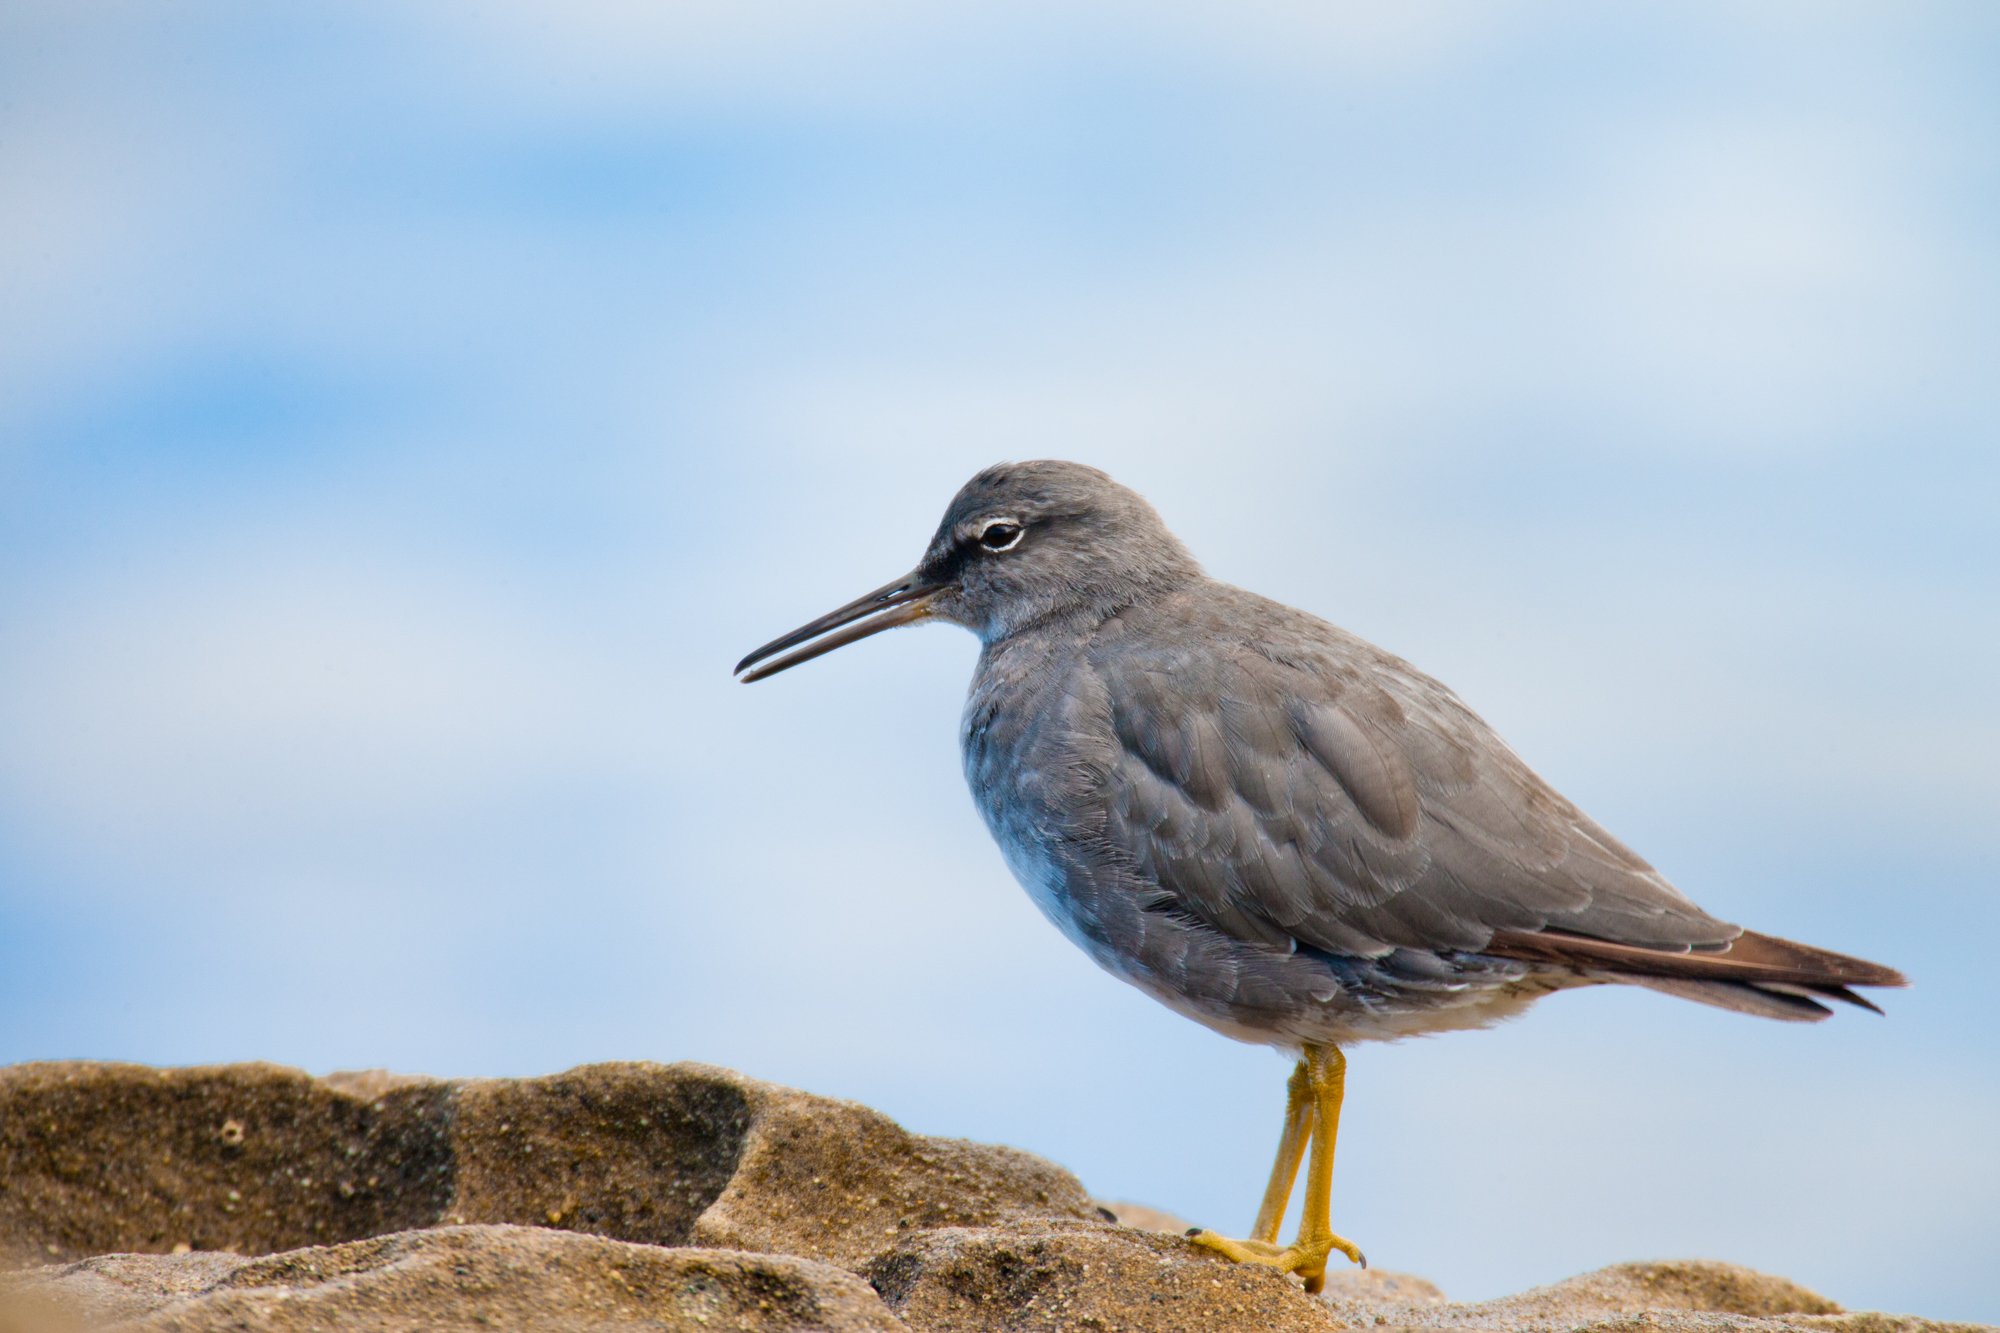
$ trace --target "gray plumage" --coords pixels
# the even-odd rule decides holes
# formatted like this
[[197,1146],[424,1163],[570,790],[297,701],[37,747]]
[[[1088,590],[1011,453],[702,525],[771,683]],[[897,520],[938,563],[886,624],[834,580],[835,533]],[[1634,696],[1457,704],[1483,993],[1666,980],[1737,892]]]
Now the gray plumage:
[[1048,917],[1100,964],[1179,1011],[1236,1038],[1291,1048],[1484,1025],[1560,987],[1619,980],[1770,1018],[1823,1019],[1816,994],[1866,1005],[1847,985],[1903,985],[1891,969],[1750,932],[1707,915],[1647,863],[1547,785],[1452,691],[1402,660],[1316,617],[1209,578],[1143,499],[1097,470],[1059,461],[991,467],[960,490],[914,573],[750,655],[738,670],[847,625],[851,627],[749,673],[753,680],[890,625],[937,617],[973,629],[983,644],[960,731],[966,777],[1013,872]]

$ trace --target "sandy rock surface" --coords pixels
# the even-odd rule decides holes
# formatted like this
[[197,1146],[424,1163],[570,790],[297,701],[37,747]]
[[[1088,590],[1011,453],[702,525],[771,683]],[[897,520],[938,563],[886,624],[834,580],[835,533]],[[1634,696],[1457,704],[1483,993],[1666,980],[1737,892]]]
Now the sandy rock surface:
[[867,1275],[890,1309],[910,1327],[940,1333],[982,1333],[986,1330],[1144,1330],[1148,1333],[1197,1333],[1218,1329],[1254,1329],[1282,1333],[1319,1333],[1337,1326],[1326,1306],[1304,1292],[1299,1282],[1272,1271],[1220,1262],[1179,1237],[1113,1226],[1058,1224],[982,1228],[944,1228],[916,1235],[868,1267]]
[[1490,1330],[1494,1333],[1538,1333],[1542,1330],[1589,1330],[1593,1333],[1635,1333],[1639,1330],[1659,1330],[1663,1333],[1807,1333],[1944,1333],[1949,1329],[1968,1333],[1983,1327],[1872,1313],[1854,1313],[1786,1279],[1714,1260],[1621,1264],[1522,1294],[1486,1302],[1461,1304],[1387,1291],[1375,1297],[1328,1283],[1327,1303],[1338,1320],[1347,1327]]
[[0,1068],[0,1251],[17,1265],[111,1252],[170,1253],[179,1248],[260,1254],[440,1225],[496,1223],[551,1227],[652,1244],[792,1253],[853,1268],[892,1248],[905,1233],[942,1226],[985,1226],[1021,1218],[1100,1218],[1077,1179],[1047,1161],[1013,1149],[909,1134],[880,1113],[697,1064],[600,1064],[538,1079],[442,1081],[371,1073],[315,1079],[297,1070],[259,1064],[171,1069],[67,1061]]
[[433,1330],[914,1330],[918,1333],[1193,1333],[1197,1330],[1455,1329],[1518,1333],[1936,1333],[1975,1327],[1848,1311],[1785,1280],[1710,1261],[1623,1265],[1498,1301],[1455,1305],[1423,1278],[1339,1268],[1320,1299],[1271,1271],[1231,1265],[1185,1241],[1181,1219],[1135,1204],[1093,1201],[1067,1171],[1016,1150],[908,1134],[879,1113],[700,1065],[600,1064],[541,1079],[444,1081],[374,1072],[317,1078],[265,1064],[163,1070],[127,1065],[60,1063],[0,1068],[0,1253],[15,1272],[0,1277],[0,1333]]
[[559,1230],[487,1225],[410,1231],[329,1247],[315,1247],[259,1258],[200,1256],[106,1256],[21,1280],[42,1307],[28,1316],[54,1332],[67,1312],[73,1326],[137,1333],[183,1333],[224,1329],[252,1333],[316,1333],[320,1330],[427,1331],[660,1329],[665,1330],[826,1330],[830,1333],[891,1333],[902,1328],[867,1283],[845,1270],[789,1256],[624,1243]]

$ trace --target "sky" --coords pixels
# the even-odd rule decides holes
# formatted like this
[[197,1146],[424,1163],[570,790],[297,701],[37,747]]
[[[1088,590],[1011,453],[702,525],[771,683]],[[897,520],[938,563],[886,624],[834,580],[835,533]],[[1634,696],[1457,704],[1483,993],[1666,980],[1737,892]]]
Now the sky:
[[1443,678],[1549,779],[1719,917],[1902,967],[1914,987],[1813,1027],[1765,1022],[1618,987],[1560,994],[1505,1028],[1352,1050],[1334,1220],[1374,1261],[1475,1300],[1636,1258],[1717,1257],[1784,1274],[1851,1306],[2000,1323],[2000,1035],[2000,697],[2000,15],[1979,3],[1322,3],[442,0],[314,6],[18,0],[0,6],[0,1062],[81,1058],[526,1077],[603,1059],[700,1060],[882,1108],[916,1131],[1015,1144],[1069,1166],[1093,1189],[1240,1235],[1253,1215],[1282,1112],[1283,1060],[1194,1026],[1091,967],[1014,886],[963,790],[954,733],[976,643],[946,626],[883,635],[749,689],[729,677],[738,656],[911,567],[955,488],[992,461],[1059,456],[1098,465],[1148,496],[1214,575],[1331,618]]

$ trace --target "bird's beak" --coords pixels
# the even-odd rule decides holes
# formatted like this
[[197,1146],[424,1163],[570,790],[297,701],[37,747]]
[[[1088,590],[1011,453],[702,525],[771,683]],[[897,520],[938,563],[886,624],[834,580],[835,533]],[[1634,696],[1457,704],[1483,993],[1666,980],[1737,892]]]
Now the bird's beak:
[[[913,573],[871,592],[751,652],[734,667],[744,683],[760,680],[843,646],[885,630],[922,621],[932,616],[932,604],[950,585],[934,583],[920,573]],[[808,644],[751,671],[745,669],[799,644]]]

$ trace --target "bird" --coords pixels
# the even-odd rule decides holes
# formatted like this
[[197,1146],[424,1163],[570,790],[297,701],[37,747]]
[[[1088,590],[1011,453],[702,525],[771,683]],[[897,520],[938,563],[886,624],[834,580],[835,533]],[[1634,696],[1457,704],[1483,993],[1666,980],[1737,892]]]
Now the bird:
[[[1620,982],[1768,1019],[1823,1021],[1829,999],[1882,1012],[1851,988],[1907,985],[1893,968],[1744,929],[1707,914],[1648,863],[1544,781],[1455,692],[1402,659],[1318,617],[1209,577],[1145,499],[1092,466],[1047,459],[987,467],[960,488],[912,572],[752,651],[734,671],[747,684],[890,628],[937,620],[971,629],[982,645],[959,727],[964,772],[977,806],[1013,874],[1047,918],[1100,966],[1181,1014],[1233,1039],[1272,1046],[1295,1058],[1276,1158],[1251,1234],[1241,1240],[1196,1227],[1190,1239],[1227,1259],[1295,1274],[1317,1293],[1333,1251],[1365,1267],[1362,1249],[1331,1229],[1331,1181],[1348,1045],[1488,1026],[1561,989]],[[1303,1162],[1307,1184],[1296,1241],[1281,1246],[1278,1233]]]

